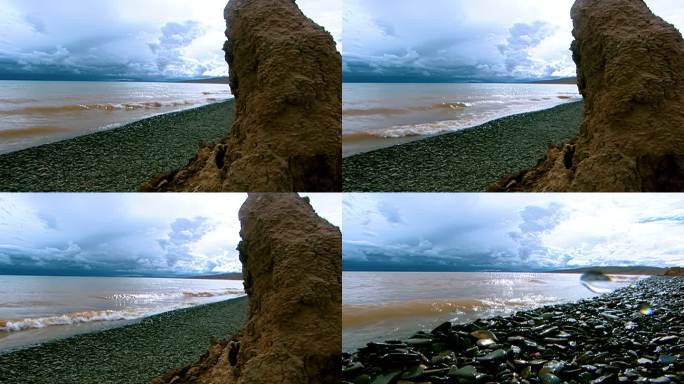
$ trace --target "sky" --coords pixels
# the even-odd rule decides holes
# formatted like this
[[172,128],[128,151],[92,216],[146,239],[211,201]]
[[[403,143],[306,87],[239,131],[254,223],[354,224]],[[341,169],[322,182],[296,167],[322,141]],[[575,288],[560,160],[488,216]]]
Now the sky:
[[[164,80],[227,76],[228,70],[223,51],[225,24],[222,12],[228,0],[62,0],[56,1],[34,0],[0,0],[0,79],[119,80]],[[339,40],[341,33],[342,0],[297,0],[298,4],[305,14],[324,27]]]
[[[242,271],[236,246],[240,242],[238,212],[247,194],[0,194],[0,274],[107,276],[185,276]],[[341,224],[340,194],[302,194],[310,197],[312,205],[319,215],[337,226]]]
[[684,201],[684,195],[621,194],[344,194],[342,203],[343,264],[344,270],[419,271],[544,271],[593,266],[619,266],[642,265],[661,267],[684,266]]
[[[569,48],[573,39],[570,10],[574,0],[423,0],[394,0],[389,7],[387,0],[344,0],[342,51],[344,64],[343,73],[346,82],[460,82],[483,81],[517,81],[575,76],[576,72]],[[646,0],[652,11],[684,31],[684,3],[680,0]]]

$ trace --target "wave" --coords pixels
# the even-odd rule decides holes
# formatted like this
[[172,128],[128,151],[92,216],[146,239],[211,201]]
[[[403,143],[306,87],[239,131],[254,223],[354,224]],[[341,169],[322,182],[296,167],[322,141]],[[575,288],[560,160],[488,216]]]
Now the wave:
[[39,136],[52,134],[59,133],[68,132],[71,130],[63,127],[40,126],[36,127],[30,127],[15,129],[0,130],[0,138],[7,139],[12,139],[17,138]]
[[97,297],[103,299],[110,301],[133,303],[146,303],[167,301],[175,301],[179,299],[186,298],[216,297],[234,295],[240,295],[245,293],[242,289],[237,289],[230,288],[218,291],[190,291],[166,293],[157,293],[117,294]]
[[422,112],[434,110],[460,110],[471,106],[473,104],[462,102],[443,102],[439,103],[436,103],[429,106],[425,106],[401,108],[352,108],[343,110],[343,116],[366,116],[383,115],[387,116],[405,114],[416,112]]
[[223,291],[217,292],[183,292],[183,297],[213,297],[231,295],[244,294],[244,290],[234,289],[228,289]]
[[201,103],[185,100],[163,103],[158,101],[138,102],[123,103],[119,104],[111,103],[85,104],[78,104],[55,106],[34,106],[0,111],[0,115],[15,115],[38,114],[44,115],[47,114],[59,114],[90,111],[110,112],[113,111],[127,111],[148,110],[159,109],[165,107],[174,107],[195,105]]
[[441,315],[447,315],[452,317],[486,311],[503,311],[534,307],[558,302],[559,298],[539,295],[533,295],[521,298],[511,298],[505,299],[495,298],[475,299],[471,298],[457,299],[417,300],[379,304],[344,304],[342,318],[343,327],[357,327],[389,320],[398,320],[422,317],[433,317]]
[[0,104],[4,103],[7,104],[22,104],[35,102],[39,102],[39,100],[28,98],[0,98]]
[[66,325],[72,325],[93,322],[132,320],[145,316],[145,312],[141,310],[105,310],[103,311],[88,311],[78,312],[54,316],[31,318],[27,318],[20,320],[0,320],[0,331],[9,332],[14,332],[35,329],[45,328],[49,326]]
[[231,91],[229,90],[224,90],[220,91],[215,91],[213,92],[209,91],[205,91],[201,93],[204,95],[219,95],[223,94],[232,95]]

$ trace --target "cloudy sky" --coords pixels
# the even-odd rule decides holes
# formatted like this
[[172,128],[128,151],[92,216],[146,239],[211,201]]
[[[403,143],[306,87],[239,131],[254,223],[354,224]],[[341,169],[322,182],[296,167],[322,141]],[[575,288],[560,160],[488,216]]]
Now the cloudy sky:
[[[0,0],[0,79],[153,79],[196,78],[228,75],[222,48],[225,39],[223,13],[227,0],[62,0],[56,1],[34,0]],[[325,27],[338,39],[341,34],[341,0],[297,0],[306,15]]]
[[343,257],[345,270],[440,270],[473,271],[492,270],[531,271],[590,266],[624,266],[631,265],[668,266],[684,266],[684,195],[546,194],[345,194],[343,198]]
[[[575,0],[424,0],[394,0],[389,7],[387,0],[344,0],[343,33],[342,37],[345,81],[425,82],[518,80],[574,76],[575,68],[569,48],[573,39],[570,9]],[[680,0],[645,0],[654,12],[684,31],[684,3]]]
[[[240,240],[238,210],[246,198],[245,194],[0,194],[0,274],[73,275],[129,275],[167,276],[242,271],[236,248]],[[341,221],[340,194],[308,194],[315,209],[323,217],[339,227]]]

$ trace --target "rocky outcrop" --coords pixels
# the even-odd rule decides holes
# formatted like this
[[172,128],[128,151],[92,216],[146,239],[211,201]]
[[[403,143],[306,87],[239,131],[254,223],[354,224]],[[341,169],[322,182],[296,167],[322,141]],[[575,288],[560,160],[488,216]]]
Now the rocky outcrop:
[[491,190],[511,191],[684,191],[684,39],[674,27],[652,13],[643,0],[577,0],[572,9],[575,40],[572,45],[573,57],[577,65],[578,87],[585,99],[584,114],[580,134],[573,142],[562,147],[551,147],[546,158],[533,169],[503,180]]
[[664,274],[666,276],[684,276],[684,268],[680,267],[671,267],[666,270]]
[[231,0],[225,10],[228,40],[224,47],[230,70],[230,87],[236,99],[236,117],[228,137],[220,145],[203,147],[184,169],[156,178],[140,188],[144,191],[247,191],[252,192],[341,191],[341,57],[330,34],[303,14],[293,0]]
[[244,287],[249,297],[248,322],[240,334],[230,340],[214,342],[210,350],[198,363],[169,373],[153,383],[252,384],[270,383],[323,384],[339,382],[341,354],[341,236],[339,229],[318,216],[306,199],[293,194],[251,194],[239,212],[242,241],[238,247],[243,268]]

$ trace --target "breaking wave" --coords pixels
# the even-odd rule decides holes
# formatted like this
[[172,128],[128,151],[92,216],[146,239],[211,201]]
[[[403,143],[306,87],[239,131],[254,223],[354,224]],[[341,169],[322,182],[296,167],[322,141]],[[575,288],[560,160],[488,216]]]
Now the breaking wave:
[[378,304],[344,304],[342,317],[343,327],[357,327],[389,320],[397,320],[424,317],[430,317],[440,314],[444,314],[456,317],[462,315],[483,312],[495,312],[512,311],[560,302],[558,298],[549,296],[537,295],[532,295],[521,298],[514,298],[504,299],[496,298],[474,299],[448,299],[426,300],[416,300]]
[[0,331],[9,332],[13,332],[22,331],[30,329],[38,329],[50,326],[65,325],[71,325],[93,322],[131,320],[145,316],[145,310],[114,310],[77,312],[55,316],[32,318],[27,318],[20,320],[0,320]]
[[425,106],[401,108],[352,108],[343,110],[343,115],[348,116],[366,116],[383,115],[387,116],[394,115],[406,114],[414,112],[418,112],[434,110],[460,110],[471,106],[471,103],[457,102],[443,102],[441,103],[436,103],[429,106]]
[[200,100],[194,101],[187,100],[168,102],[151,101],[143,102],[119,103],[78,104],[55,106],[34,106],[4,110],[0,111],[0,115],[30,115],[34,114],[43,115],[59,114],[90,111],[109,112],[122,111],[154,110],[169,107],[177,107],[199,105],[209,102],[216,102],[222,99],[211,97]]

